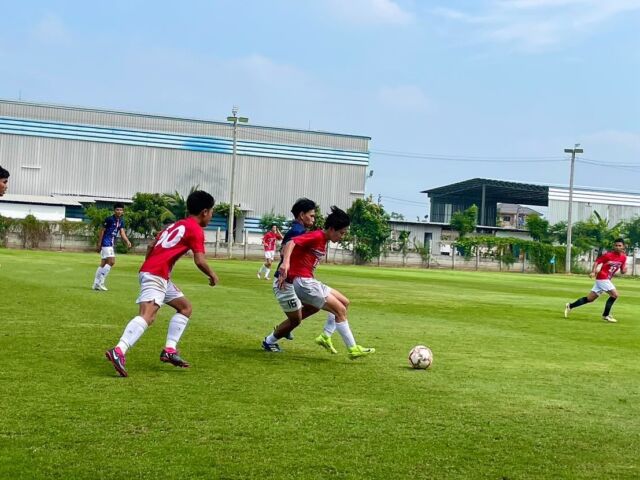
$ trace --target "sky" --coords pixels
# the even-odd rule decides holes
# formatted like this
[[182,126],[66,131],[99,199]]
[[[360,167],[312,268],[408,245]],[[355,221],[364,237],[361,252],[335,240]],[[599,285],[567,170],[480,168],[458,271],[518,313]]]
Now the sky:
[[640,190],[640,0],[289,0],[113,1],[107,2],[34,0],[4,3],[0,20],[0,98],[101,108],[223,121],[235,104],[252,124],[370,136],[372,176],[366,180],[366,192],[382,202],[386,209],[414,221],[428,213],[427,197],[419,191],[477,177],[568,186],[570,161],[563,151],[579,142],[584,151],[576,163],[575,185],[627,191]]

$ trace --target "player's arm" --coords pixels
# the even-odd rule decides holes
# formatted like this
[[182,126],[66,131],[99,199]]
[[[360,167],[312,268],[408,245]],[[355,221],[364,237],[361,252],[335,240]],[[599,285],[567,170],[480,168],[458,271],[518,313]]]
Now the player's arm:
[[593,265],[592,269],[589,275],[592,278],[596,276],[602,268],[603,265],[605,260],[604,261],[604,256],[600,256],[602,257],[597,258]]
[[209,286],[215,286],[218,282],[218,278],[214,271],[209,266],[204,253],[194,252],[193,256],[194,262],[198,269],[206,275],[209,279]]
[[622,265],[620,269],[620,273],[622,274],[626,274],[627,272],[627,266],[626,257],[625,260]]
[[281,254],[282,258],[282,263],[279,269],[278,285],[280,289],[287,277],[290,266],[290,261],[291,255],[296,245],[295,241],[288,241],[284,247]]
[[124,228],[121,228],[120,231],[120,235],[123,240],[126,244],[128,248],[131,248],[132,245],[130,241],[127,236]]
[[98,235],[97,248],[97,252],[100,252],[101,250],[102,242],[106,228],[102,227]]

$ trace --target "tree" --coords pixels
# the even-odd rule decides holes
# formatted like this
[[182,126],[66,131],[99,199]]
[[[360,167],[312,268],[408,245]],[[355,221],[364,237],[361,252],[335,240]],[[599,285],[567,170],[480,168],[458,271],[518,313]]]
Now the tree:
[[133,203],[127,208],[127,219],[128,227],[131,231],[139,234],[146,238],[154,237],[165,225],[168,222],[175,220],[173,213],[169,210],[167,200],[164,195],[156,193],[145,193],[137,192],[133,198]]
[[534,240],[539,241],[545,243],[551,243],[551,238],[549,230],[550,225],[548,221],[535,214],[529,215],[526,220],[526,227],[529,233]]
[[179,220],[188,217],[188,212],[186,198],[195,191],[199,190],[199,185],[195,185],[190,188],[189,192],[186,197],[183,197],[177,190],[170,194],[163,194],[163,198],[166,200],[167,206],[173,215],[175,220]]
[[[230,204],[226,202],[222,202],[215,205],[214,212],[228,219],[230,208]],[[235,223],[235,219],[242,216],[242,211],[236,206],[234,209],[234,225]]]
[[276,215],[273,209],[268,213],[264,214],[261,218],[259,223],[262,230],[266,232],[270,229],[271,225],[275,224],[282,231],[286,222],[286,217],[283,215]]
[[552,242],[555,242],[564,245],[566,244],[567,234],[567,222],[563,221],[550,226],[549,229],[549,233]]
[[96,243],[98,239],[98,231],[102,228],[107,217],[108,217],[113,213],[107,208],[99,208],[94,204],[84,208],[84,215],[87,220],[88,218],[89,229],[91,233],[93,243]]
[[475,204],[463,211],[458,211],[452,214],[450,225],[459,233],[460,238],[463,238],[466,234],[476,231],[478,208]]
[[368,199],[356,199],[347,212],[351,218],[350,238],[356,237],[355,250],[356,260],[360,263],[366,263],[379,256],[385,243],[389,238],[391,234],[391,230],[389,224],[389,215],[385,212],[383,207],[373,202],[370,196]]
[[624,224],[624,233],[632,247],[636,247],[640,246],[640,216],[639,216]]
[[325,217],[322,212],[320,206],[316,205],[315,212],[315,220],[313,225],[310,230],[319,230],[324,228],[325,218]]

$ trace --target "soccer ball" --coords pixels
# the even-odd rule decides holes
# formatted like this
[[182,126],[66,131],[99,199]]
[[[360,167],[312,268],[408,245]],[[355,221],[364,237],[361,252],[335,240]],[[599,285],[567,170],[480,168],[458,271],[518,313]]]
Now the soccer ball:
[[413,348],[409,353],[408,359],[411,367],[415,369],[427,369],[432,365],[433,361],[433,354],[431,350],[427,347],[423,345],[418,345]]

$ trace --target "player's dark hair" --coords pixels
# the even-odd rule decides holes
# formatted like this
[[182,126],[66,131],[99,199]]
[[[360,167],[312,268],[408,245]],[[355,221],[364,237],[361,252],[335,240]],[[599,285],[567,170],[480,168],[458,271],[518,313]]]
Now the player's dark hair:
[[274,226],[277,227],[277,224],[273,223],[271,225],[270,223],[269,229],[272,229]]
[[348,214],[336,206],[331,206],[331,213],[325,218],[324,228],[327,229],[332,227],[335,230],[340,230],[350,225],[350,218]]
[[198,190],[193,192],[188,196],[187,201],[187,208],[188,212],[192,215],[197,215],[201,213],[204,209],[212,209],[215,203],[214,197],[205,191]]
[[124,209],[124,204],[121,202],[115,202],[113,206],[114,210],[120,208]]
[[614,243],[620,243],[625,244],[625,242],[623,238],[618,238],[614,240]]
[[300,213],[308,212],[308,211],[316,209],[316,203],[312,200],[303,197],[297,200],[292,207],[291,212],[296,219]]
[[10,175],[8,170],[7,170],[0,166],[0,179],[8,179]]

